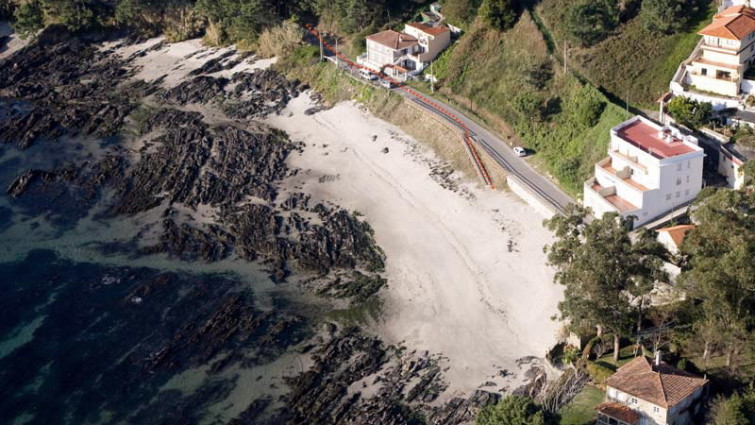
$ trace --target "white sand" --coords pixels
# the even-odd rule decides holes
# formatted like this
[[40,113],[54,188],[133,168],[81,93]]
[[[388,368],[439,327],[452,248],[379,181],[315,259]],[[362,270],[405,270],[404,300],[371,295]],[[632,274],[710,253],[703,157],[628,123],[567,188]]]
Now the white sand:
[[[307,146],[302,155],[294,155],[289,163],[304,170],[290,183],[317,198],[332,201],[347,209],[359,211],[375,230],[375,237],[387,256],[388,287],[383,294],[386,302],[383,322],[376,325],[374,329],[390,343],[404,343],[409,349],[426,350],[448,356],[450,369],[445,374],[451,386],[444,396],[465,395],[490,379],[500,386],[513,383],[494,377],[501,368],[522,375],[514,362],[518,358],[531,355],[541,357],[555,341],[558,326],[551,320],[562,292],[553,282],[553,272],[547,265],[542,246],[551,241],[551,235],[541,224],[543,218],[512,195],[464,185],[462,191],[455,192],[443,188],[430,175],[430,165],[440,161],[397,128],[362,111],[354,103],[344,102],[329,110],[308,117],[302,112],[312,105],[306,94],[294,100],[283,114],[267,119],[268,123],[289,133],[292,139],[305,141]],[[389,153],[381,153],[384,147],[389,147]]]
[[[189,73],[205,64],[209,60],[220,57],[229,52],[236,52],[235,45],[223,48],[208,48],[203,45],[201,39],[194,39],[176,43],[164,43],[161,47],[135,59],[133,64],[141,68],[135,77],[149,82],[166,75],[162,85],[168,88],[174,87],[184,81]],[[208,75],[215,77],[231,77],[235,72],[249,71],[266,68],[275,63],[275,59],[257,59],[251,57],[232,68]],[[164,41],[164,37],[158,37],[146,41],[146,42],[118,48],[117,52],[124,58],[129,57],[133,54],[156,46]],[[238,58],[238,54],[225,58],[224,64]],[[103,48],[110,48],[115,47],[117,43],[106,43]]]
[[30,38],[22,40],[17,33],[16,34],[8,22],[4,21],[0,21],[0,38],[7,36],[10,37],[5,46],[0,46],[0,60],[5,59],[24,47],[30,42]]
[[[304,170],[289,182],[291,188],[299,187],[319,200],[331,201],[345,208],[361,212],[374,229],[377,241],[387,255],[388,288],[382,294],[385,300],[384,320],[373,328],[390,343],[402,343],[410,349],[425,350],[448,357],[446,377],[451,387],[440,400],[456,395],[465,396],[486,381],[494,381],[498,388],[515,385],[523,377],[514,360],[524,356],[542,356],[554,342],[557,326],[551,319],[562,291],[553,283],[553,271],[546,266],[542,247],[551,240],[550,233],[541,227],[542,217],[513,195],[481,189],[463,183],[457,191],[445,190],[431,174],[431,166],[442,164],[439,159],[397,128],[362,111],[354,103],[342,103],[330,110],[306,117],[304,110],[313,106],[305,94],[291,102],[288,110],[267,120],[269,124],[288,132],[294,140],[304,140],[308,145],[302,155],[293,155],[290,164]],[[190,71],[233,48],[205,49],[197,39],[165,46],[135,60],[141,70],[136,77],[150,81],[167,74],[164,86],[170,87],[180,83]],[[273,61],[255,61],[251,58],[235,68],[215,75],[230,76],[233,72],[268,67]],[[162,39],[153,39],[144,44],[118,48],[125,57],[155,45]],[[505,368],[519,376],[507,380],[496,375]]]

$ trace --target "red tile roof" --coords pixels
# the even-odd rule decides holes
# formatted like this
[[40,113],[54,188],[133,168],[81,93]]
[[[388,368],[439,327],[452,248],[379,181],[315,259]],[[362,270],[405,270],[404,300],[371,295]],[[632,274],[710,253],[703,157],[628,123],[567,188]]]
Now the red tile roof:
[[617,131],[617,135],[633,144],[637,145],[654,155],[664,159],[693,152],[696,150],[684,143],[679,139],[673,138],[671,142],[667,142],[659,137],[659,128],[648,124],[639,119],[621,128]]
[[414,45],[418,43],[417,39],[409,35],[392,30],[386,30],[381,32],[367,36],[367,39],[378,43],[395,50],[400,50]]
[[640,356],[619,368],[615,374],[605,380],[605,384],[609,386],[638,398],[668,409],[689,397],[699,388],[705,385],[709,381],[662,363],[657,366],[653,365],[652,361],[644,356]]
[[685,236],[690,231],[695,228],[695,225],[678,225],[674,226],[660,229],[657,230],[659,233],[662,232],[668,233],[674,242],[677,247],[681,246]]
[[606,402],[597,406],[595,410],[605,415],[632,425],[636,425],[641,417],[641,415],[628,407],[619,403],[611,402]]
[[436,36],[450,31],[448,27],[442,26],[438,26],[436,27],[421,23],[412,22],[405,25],[418,29],[423,32],[432,36]]
[[755,10],[745,6],[731,6],[715,16],[713,22],[700,31],[698,34],[711,36],[733,40],[742,40],[755,30]]

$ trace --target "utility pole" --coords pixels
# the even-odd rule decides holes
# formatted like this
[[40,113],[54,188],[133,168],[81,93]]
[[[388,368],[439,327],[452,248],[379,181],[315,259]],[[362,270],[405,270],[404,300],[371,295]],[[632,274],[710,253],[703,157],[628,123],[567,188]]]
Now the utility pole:
[[435,76],[433,71],[433,67],[434,61],[431,61],[430,70],[431,76],[430,74],[431,89],[431,93],[434,94],[434,84]]
[[338,42],[338,38],[336,35],[335,40],[335,60],[336,68],[338,71],[339,67],[339,57]]
[[320,61],[321,63],[324,57],[324,52],[322,38],[323,34],[319,34],[318,38],[319,42],[320,52]]
[[564,56],[563,63],[564,61],[563,71],[565,75],[567,72],[567,43],[568,42],[564,41],[564,46],[563,50],[564,52]]

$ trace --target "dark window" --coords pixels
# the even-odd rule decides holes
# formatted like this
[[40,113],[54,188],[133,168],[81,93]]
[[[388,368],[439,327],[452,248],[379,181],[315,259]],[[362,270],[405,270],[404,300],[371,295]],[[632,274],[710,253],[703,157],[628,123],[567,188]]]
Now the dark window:
[[702,68],[701,71],[701,75],[706,76],[707,74],[707,68]]

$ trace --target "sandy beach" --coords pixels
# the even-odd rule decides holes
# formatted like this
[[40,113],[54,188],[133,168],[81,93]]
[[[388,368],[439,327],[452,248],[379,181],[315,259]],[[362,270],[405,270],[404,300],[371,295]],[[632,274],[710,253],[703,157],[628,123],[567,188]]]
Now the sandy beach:
[[[370,329],[389,343],[446,357],[444,375],[450,387],[437,401],[441,402],[455,396],[466,396],[486,382],[489,390],[513,390],[524,378],[518,359],[531,356],[542,357],[555,341],[559,325],[551,320],[562,292],[553,282],[553,271],[547,266],[543,246],[551,241],[551,234],[541,226],[543,217],[513,194],[482,188],[455,172],[448,176],[449,165],[398,128],[369,114],[354,102],[343,102],[330,109],[309,115],[304,112],[315,105],[307,92],[292,100],[282,114],[266,118],[265,123],[287,132],[293,140],[307,144],[302,154],[292,154],[289,165],[302,170],[286,182],[288,189],[307,192],[320,201],[331,202],[358,213],[374,228],[376,240],[387,256],[386,266],[387,288],[381,294],[384,301],[382,319]],[[139,71],[135,78],[150,81],[162,77],[165,88],[175,86],[208,60],[230,54],[224,61],[235,59],[233,48],[207,49],[197,40],[162,45],[159,38],[141,44],[121,46],[106,44],[103,49],[115,48],[124,57],[154,46],[146,55],[134,59]],[[218,77],[269,66],[274,60],[256,61],[251,57],[212,75]],[[201,105],[187,105],[187,109],[199,108],[210,117],[214,112]]]
[[267,119],[268,123],[289,133],[293,140],[304,141],[307,146],[302,154],[291,158],[291,165],[304,170],[289,184],[360,213],[374,228],[377,241],[387,256],[388,289],[384,291],[385,307],[382,321],[373,328],[390,343],[403,344],[408,348],[439,353],[448,358],[447,378],[451,390],[443,396],[466,395],[484,382],[495,382],[499,389],[514,385],[522,376],[501,377],[500,371],[519,372],[516,360],[526,356],[542,357],[555,340],[558,326],[551,320],[562,292],[553,282],[553,271],[547,266],[543,246],[551,241],[551,234],[542,227],[542,217],[512,194],[492,191],[467,183],[458,175],[442,177],[432,172],[444,163],[432,153],[397,128],[370,115],[353,102],[341,102],[332,109],[307,116],[303,112],[313,104],[305,94],[289,104],[289,112]]

